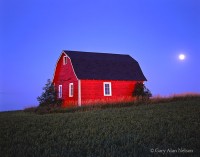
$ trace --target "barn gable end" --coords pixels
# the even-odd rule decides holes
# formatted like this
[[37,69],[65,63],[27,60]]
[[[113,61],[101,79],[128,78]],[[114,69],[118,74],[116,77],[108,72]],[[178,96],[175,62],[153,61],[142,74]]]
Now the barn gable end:
[[[59,96],[60,91],[59,90],[59,85],[63,86],[62,87],[62,97],[59,98],[62,98],[64,102],[63,103],[63,107],[76,105],[78,102],[78,79],[74,70],[73,67],[71,60],[67,55],[63,52],[59,58],[57,62],[56,67],[54,73],[53,82],[56,88],[56,90]],[[73,85],[73,96],[70,92],[70,86]],[[66,63],[63,62],[67,61],[66,62]]]

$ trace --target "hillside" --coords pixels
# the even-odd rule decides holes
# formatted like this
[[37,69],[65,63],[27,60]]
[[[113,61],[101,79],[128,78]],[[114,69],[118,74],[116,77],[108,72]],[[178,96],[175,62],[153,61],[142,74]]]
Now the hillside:
[[109,156],[151,156],[158,155],[160,156],[164,154],[168,156],[180,155],[181,156],[200,156],[200,97],[197,98],[185,99],[172,102],[168,102],[155,104],[115,108],[110,108],[102,110],[97,110],[81,112],[67,113],[56,113],[40,115],[38,114],[21,111],[9,112],[4,112],[0,113],[0,154],[5,157],[8,156],[12,157],[14,156],[18,157],[31,156],[40,157],[55,156]]

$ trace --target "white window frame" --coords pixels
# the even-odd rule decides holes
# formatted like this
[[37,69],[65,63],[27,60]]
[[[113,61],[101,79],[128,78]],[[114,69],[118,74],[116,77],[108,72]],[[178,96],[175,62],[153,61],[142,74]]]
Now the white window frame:
[[[104,96],[112,96],[112,89],[111,82],[104,82],[103,85],[104,92]],[[106,92],[105,85],[108,84],[109,86],[109,94],[106,94]]]
[[63,65],[66,65],[67,63],[67,56],[63,56]]
[[69,97],[73,97],[74,93],[74,84],[73,83],[69,83]]
[[58,98],[62,98],[62,85],[59,85],[58,88]]

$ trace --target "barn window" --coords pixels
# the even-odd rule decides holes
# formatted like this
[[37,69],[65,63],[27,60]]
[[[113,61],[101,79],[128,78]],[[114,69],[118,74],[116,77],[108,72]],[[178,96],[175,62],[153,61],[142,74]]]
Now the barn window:
[[63,65],[66,65],[67,63],[67,56],[64,56],[63,59]]
[[62,85],[59,85],[58,90],[58,98],[62,98]]
[[104,89],[104,96],[111,96],[112,94],[111,86],[111,82],[105,82],[103,83]]
[[73,97],[74,92],[74,88],[73,83],[70,83],[69,86],[69,97]]

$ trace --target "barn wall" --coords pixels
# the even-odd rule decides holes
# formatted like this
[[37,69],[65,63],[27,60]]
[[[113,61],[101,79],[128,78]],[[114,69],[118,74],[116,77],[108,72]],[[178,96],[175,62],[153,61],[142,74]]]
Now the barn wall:
[[[55,86],[58,93],[58,86],[61,85],[62,85],[62,97],[64,101],[63,102],[63,107],[72,106],[77,106],[78,98],[78,81],[72,67],[71,61],[68,57],[67,60],[67,64],[65,65],[63,65],[63,57],[65,54],[63,53],[60,58],[57,64],[56,69],[54,76],[53,83],[55,83]],[[73,83],[74,85],[74,95],[73,97],[69,97],[69,83]]]
[[[136,81],[119,81],[101,80],[81,80],[81,93],[82,105],[85,105],[97,103],[118,102],[120,101],[124,102],[125,101],[129,101],[133,100],[132,94]],[[103,82],[111,82],[112,92],[112,96],[104,96]]]

